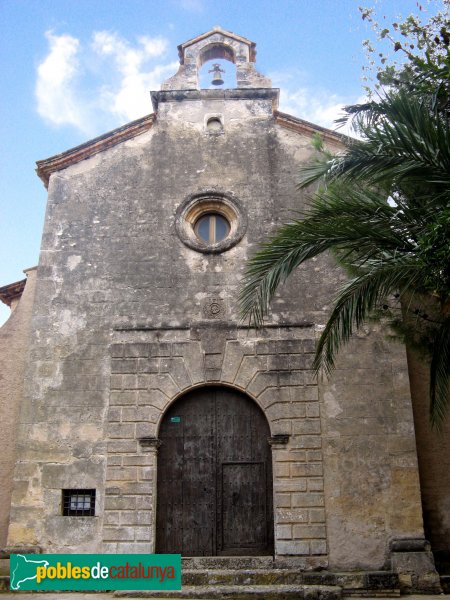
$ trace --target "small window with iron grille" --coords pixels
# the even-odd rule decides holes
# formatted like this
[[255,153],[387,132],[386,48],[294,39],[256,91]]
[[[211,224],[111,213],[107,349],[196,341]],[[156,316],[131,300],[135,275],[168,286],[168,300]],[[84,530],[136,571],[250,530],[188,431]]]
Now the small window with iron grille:
[[62,512],[63,516],[95,516],[95,503],[96,489],[67,489],[62,491]]

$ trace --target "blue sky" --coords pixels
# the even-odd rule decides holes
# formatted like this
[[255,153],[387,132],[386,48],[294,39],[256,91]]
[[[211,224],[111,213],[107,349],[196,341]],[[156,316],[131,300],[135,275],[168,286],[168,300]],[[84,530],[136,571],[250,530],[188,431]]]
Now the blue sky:
[[[257,42],[257,70],[272,78],[274,86],[281,88],[281,110],[325,126],[332,126],[341,105],[355,102],[362,97],[362,65],[366,63],[361,41],[371,36],[371,31],[359,15],[358,6],[375,6],[381,21],[385,15],[387,23],[418,10],[416,0],[379,0],[375,3],[362,0],[189,0],[0,0],[0,109],[1,113],[0,276],[0,286],[22,279],[24,269],[37,264],[47,193],[35,172],[35,161],[57,154],[98,135],[152,111],[149,92],[160,87],[161,82],[177,71],[177,45],[207,31],[217,25]],[[442,7],[443,0],[424,0],[423,8],[432,14]],[[9,315],[9,309],[0,305],[0,324]]]

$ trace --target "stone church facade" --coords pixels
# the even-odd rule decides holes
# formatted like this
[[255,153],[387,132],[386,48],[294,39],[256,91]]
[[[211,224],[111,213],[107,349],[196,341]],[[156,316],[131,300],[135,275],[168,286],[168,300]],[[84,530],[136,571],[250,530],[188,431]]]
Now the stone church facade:
[[[330,257],[323,256],[302,266],[276,299],[264,329],[257,330],[240,321],[237,299],[246,259],[268,235],[305,205],[306,196],[295,189],[299,166],[312,157],[312,136],[320,132],[331,151],[343,149],[340,135],[277,111],[279,91],[255,69],[255,43],[217,28],[179,46],[180,68],[152,97],[154,113],[71,150],[38,163],[38,174],[48,188],[48,203],[36,280],[28,337],[16,351],[23,358],[23,385],[3,402],[14,424],[7,427],[14,452],[4,458],[6,501],[2,503],[4,546],[11,551],[136,553],[179,552],[186,556],[273,555],[276,564],[308,570],[394,570],[401,574],[406,587],[438,589],[439,583],[424,532],[417,441],[405,349],[388,343],[376,327],[362,329],[342,354],[330,380],[314,378],[312,367],[315,345],[337,289],[345,279]],[[436,550],[448,551],[450,498],[448,465],[439,490],[428,493]],[[199,89],[198,72],[205,61],[225,58],[236,66],[235,89]],[[7,382],[15,369],[0,358]],[[450,448],[444,440],[443,462],[449,463]]]

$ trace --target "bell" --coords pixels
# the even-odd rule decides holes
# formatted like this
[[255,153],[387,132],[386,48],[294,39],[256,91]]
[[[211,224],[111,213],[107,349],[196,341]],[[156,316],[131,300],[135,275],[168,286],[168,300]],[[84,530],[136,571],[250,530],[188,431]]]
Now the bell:
[[213,79],[211,83],[214,85],[223,85],[224,82],[219,72],[215,72],[213,76]]
[[221,76],[221,73],[225,73],[225,71],[221,69],[219,64],[213,64],[213,69],[212,69],[207,72],[211,73],[213,73],[212,85],[223,85],[224,81]]

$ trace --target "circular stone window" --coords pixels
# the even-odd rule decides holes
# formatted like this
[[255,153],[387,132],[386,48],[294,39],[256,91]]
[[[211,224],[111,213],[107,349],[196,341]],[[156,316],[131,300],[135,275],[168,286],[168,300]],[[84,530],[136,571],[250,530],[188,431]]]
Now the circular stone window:
[[182,242],[194,250],[206,253],[219,253],[229,249],[240,241],[246,231],[246,220],[239,202],[229,193],[220,193],[212,191],[189,196],[177,210],[176,219],[176,230]]
[[201,215],[194,225],[194,230],[198,238],[202,241],[208,244],[214,244],[219,243],[227,237],[230,230],[230,225],[227,219],[222,214],[212,212]]

